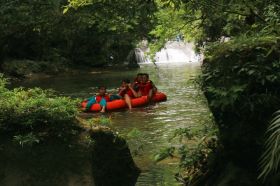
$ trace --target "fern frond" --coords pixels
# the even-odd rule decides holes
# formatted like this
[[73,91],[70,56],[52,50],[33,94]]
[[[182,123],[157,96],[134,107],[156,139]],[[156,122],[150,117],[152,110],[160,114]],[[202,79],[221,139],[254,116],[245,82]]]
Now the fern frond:
[[261,172],[258,177],[258,179],[265,181],[269,175],[275,174],[278,171],[280,162],[280,110],[276,112],[275,112],[273,116],[274,116],[270,123],[266,133],[265,148],[265,152],[262,154],[259,165],[260,165]]

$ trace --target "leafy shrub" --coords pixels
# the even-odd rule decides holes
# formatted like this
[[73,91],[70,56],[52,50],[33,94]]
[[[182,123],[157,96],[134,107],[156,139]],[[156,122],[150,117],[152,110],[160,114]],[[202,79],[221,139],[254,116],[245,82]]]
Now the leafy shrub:
[[17,88],[13,90],[9,90],[4,87],[7,82],[8,81],[1,76],[0,79],[0,131],[10,132],[12,135],[17,136],[14,140],[20,139],[24,139],[29,136],[30,137],[29,133],[33,132],[32,138],[33,140],[35,135],[39,139],[48,136],[62,136],[68,132],[70,132],[75,124],[76,124],[75,120],[77,112],[77,102],[67,97],[56,97],[53,91],[49,90],[43,90],[39,88],[28,89],[26,90],[22,88]]

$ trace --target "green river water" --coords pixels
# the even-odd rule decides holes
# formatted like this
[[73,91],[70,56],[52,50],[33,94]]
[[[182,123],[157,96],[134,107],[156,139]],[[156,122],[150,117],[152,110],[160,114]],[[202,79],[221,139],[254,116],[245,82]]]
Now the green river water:
[[[111,127],[122,135],[126,135],[133,130],[138,131],[139,135],[128,139],[128,143],[133,156],[134,160],[141,171],[136,184],[137,186],[164,185],[170,186],[175,185],[181,185],[175,180],[174,175],[178,170],[178,160],[167,160],[157,163],[154,162],[154,155],[163,148],[172,145],[178,145],[176,140],[171,142],[168,140],[173,133],[175,129],[187,127],[192,128],[199,127],[201,124],[209,119],[210,114],[204,98],[201,93],[192,81],[200,72],[200,63],[164,63],[157,65],[157,69],[154,64],[143,64],[140,69],[130,70],[121,70],[117,69],[103,70],[97,70],[90,72],[80,72],[73,75],[59,75],[55,77],[33,78],[20,83],[22,87],[32,87],[51,88],[55,90],[60,94],[77,98],[86,98],[90,96],[95,92],[98,85],[103,85],[107,86],[109,92],[114,92],[119,85],[122,79],[126,78],[133,79],[138,72],[146,72],[150,74],[150,78],[156,85],[160,91],[166,93],[168,97],[168,101],[142,108],[136,108],[131,112],[124,110],[116,112],[108,113],[104,117],[112,117]],[[99,113],[95,114],[89,113],[85,117],[101,117]]]

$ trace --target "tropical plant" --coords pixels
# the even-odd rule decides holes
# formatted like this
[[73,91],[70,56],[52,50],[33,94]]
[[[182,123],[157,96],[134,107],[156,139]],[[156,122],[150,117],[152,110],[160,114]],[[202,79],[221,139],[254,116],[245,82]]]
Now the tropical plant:
[[262,154],[260,164],[259,162],[261,172],[260,173],[257,179],[261,179],[265,181],[269,178],[268,177],[278,172],[279,172],[280,160],[280,110],[279,110],[272,115],[274,116],[269,125],[266,134],[265,146],[265,150]]
[[31,132],[31,133],[26,134],[28,135],[18,135],[14,136],[14,140],[18,143],[23,147],[26,145],[30,145],[31,146],[36,143],[39,143],[39,141],[38,137]]

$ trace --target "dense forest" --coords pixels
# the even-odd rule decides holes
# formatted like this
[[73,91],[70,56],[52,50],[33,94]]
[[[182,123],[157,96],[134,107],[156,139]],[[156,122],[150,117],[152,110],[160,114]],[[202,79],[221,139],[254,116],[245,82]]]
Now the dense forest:
[[[186,185],[279,185],[280,144],[279,146],[280,126],[279,117],[280,99],[280,2],[275,0],[203,0],[199,1],[189,0],[124,0],[120,1],[114,0],[2,0],[0,4],[0,71],[9,75],[22,76],[28,71],[33,72],[56,71],[62,71],[66,68],[87,67],[102,67],[108,65],[120,65],[126,62],[130,63],[128,56],[143,40],[148,40],[151,57],[164,46],[166,42],[180,35],[187,41],[194,42],[197,52],[203,54],[202,73],[197,80],[207,100],[218,130],[218,140],[203,147],[211,150],[200,149],[195,160],[187,162],[187,152],[181,153],[180,160],[185,169],[185,173],[180,180]],[[37,143],[37,133],[42,126],[41,115],[52,125],[57,122],[62,123],[62,128],[70,121],[75,120],[76,114],[75,105],[77,101],[72,101],[67,98],[54,98],[53,94],[39,89],[26,91],[21,89],[11,90],[6,89],[6,81],[1,75],[0,88],[1,101],[0,106],[0,129],[10,131],[20,142],[20,137],[31,138],[31,142]],[[59,109],[61,114],[56,115],[51,111]],[[28,100],[31,104],[23,103],[22,99]],[[60,101],[65,105],[69,104],[68,108],[61,106]],[[41,110],[36,111],[36,106],[41,105]],[[10,102],[2,102],[2,96]],[[177,152],[173,150],[168,156]],[[18,118],[13,122],[11,117]],[[25,113],[27,107],[30,112]],[[187,135],[182,131],[180,135]],[[48,99],[53,99],[49,104]]]
[[25,66],[16,60],[30,60],[26,62],[36,61],[38,65],[34,65],[34,70],[39,71],[48,66],[50,71],[56,67],[60,70],[62,65],[75,65],[102,66],[105,64],[113,64],[122,63],[127,60],[128,53],[134,49],[137,43],[143,39],[149,37],[148,34],[152,27],[153,17],[156,7],[154,3],[150,1],[98,1],[80,2],[61,0],[40,1],[36,0],[28,1],[17,0],[13,1],[1,1],[1,19],[0,23],[1,31],[1,45],[0,58],[1,64],[6,63],[1,67],[6,71],[13,71],[19,73],[11,68],[24,68]]

